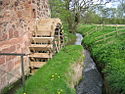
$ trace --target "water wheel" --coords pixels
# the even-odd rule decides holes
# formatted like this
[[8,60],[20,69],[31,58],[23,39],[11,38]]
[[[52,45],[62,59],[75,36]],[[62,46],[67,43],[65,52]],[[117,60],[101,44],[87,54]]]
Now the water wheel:
[[31,40],[31,44],[29,48],[31,53],[29,56],[30,63],[30,67],[31,69],[38,68],[39,68],[46,64],[48,60],[52,58],[56,53],[60,51],[60,50],[64,45],[64,37],[62,28],[62,24],[60,20],[61,19],[55,19],[57,18],[52,19],[50,18],[48,19],[42,19],[38,21],[35,28],[36,28],[30,40]]

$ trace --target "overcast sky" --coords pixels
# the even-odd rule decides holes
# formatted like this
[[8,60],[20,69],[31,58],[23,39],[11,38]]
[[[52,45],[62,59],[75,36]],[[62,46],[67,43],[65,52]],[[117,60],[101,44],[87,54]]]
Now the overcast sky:
[[117,7],[119,3],[120,2],[109,2],[111,3],[107,3],[106,6],[106,7],[111,8],[112,7],[113,8],[117,8]]
[[[120,2],[112,2],[114,1],[107,3],[105,6],[109,8],[113,7],[111,8],[117,8],[117,7],[119,3]],[[95,2],[96,3],[100,3],[96,1],[98,1],[99,0],[94,0]],[[103,0],[104,2],[106,1],[104,0]]]

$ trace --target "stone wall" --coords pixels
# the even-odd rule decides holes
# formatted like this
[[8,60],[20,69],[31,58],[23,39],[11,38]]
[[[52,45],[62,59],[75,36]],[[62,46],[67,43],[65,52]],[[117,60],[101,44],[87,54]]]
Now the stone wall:
[[[48,0],[0,0],[0,53],[23,53],[28,54],[29,52],[28,46],[30,45],[30,41],[29,39],[31,36],[35,26],[36,21],[42,18],[46,18],[50,17],[50,13],[48,5]],[[21,74],[21,69],[20,57],[16,56],[0,56],[0,90],[5,87],[7,86],[14,81],[15,81],[20,78]],[[26,56],[24,60],[25,64],[25,70],[27,71],[29,68],[28,57]]]

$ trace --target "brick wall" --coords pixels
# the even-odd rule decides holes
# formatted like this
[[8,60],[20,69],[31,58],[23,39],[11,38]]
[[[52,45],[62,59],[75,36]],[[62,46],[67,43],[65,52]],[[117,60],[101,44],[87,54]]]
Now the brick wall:
[[[29,39],[32,34],[32,32],[34,29],[34,28],[36,21],[42,18],[46,18],[50,17],[50,12],[48,6],[48,0],[0,0],[0,53],[24,53],[28,54],[29,52],[28,45],[29,47],[30,43]],[[21,74],[20,63],[20,57],[14,56],[0,56],[0,90],[12,82],[15,81],[19,78]],[[28,57],[25,57],[25,69],[27,72],[29,64],[28,61]]]

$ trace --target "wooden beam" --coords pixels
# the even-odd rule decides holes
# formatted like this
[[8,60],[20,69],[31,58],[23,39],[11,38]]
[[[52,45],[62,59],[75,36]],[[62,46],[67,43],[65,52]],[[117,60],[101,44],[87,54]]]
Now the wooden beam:
[[40,68],[46,64],[48,62],[31,62],[31,66],[29,67],[34,68]]
[[53,45],[51,44],[46,44],[42,45],[36,44],[30,44],[32,45],[28,48],[31,50],[41,51],[48,50],[53,48]]
[[31,42],[38,43],[48,43],[48,44],[53,42],[54,37],[32,37],[31,40]]
[[52,53],[34,53],[30,55],[29,56],[29,57],[40,58],[52,58]]
[[36,31],[38,32],[33,33],[33,36],[52,36],[50,31],[38,31],[40,32]]
[[[109,36],[102,39],[96,41],[95,43],[99,43],[98,42],[106,40],[115,36],[116,35],[111,35],[113,36]],[[118,36],[122,34],[125,34],[125,32],[119,32]]]
[[100,38],[104,36],[109,35],[118,31],[114,31],[107,33],[96,37],[96,38]]

